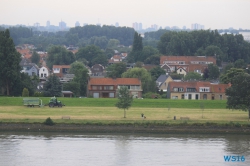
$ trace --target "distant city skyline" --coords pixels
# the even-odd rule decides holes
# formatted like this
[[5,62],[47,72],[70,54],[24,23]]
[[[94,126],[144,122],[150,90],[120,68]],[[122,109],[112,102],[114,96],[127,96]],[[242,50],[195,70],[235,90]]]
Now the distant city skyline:
[[109,0],[102,1],[100,0],[85,1],[73,0],[56,0],[52,1],[46,0],[41,1],[35,0],[1,0],[0,10],[0,25],[15,25],[20,24],[28,26],[32,26],[36,23],[38,23],[42,26],[47,26],[48,20],[50,25],[58,26],[61,21],[66,22],[68,27],[75,27],[75,23],[78,21],[81,27],[85,24],[95,24],[133,27],[132,26],[133,22],[142,23],[143,29],[151,27],[153,25],[164,28],[168,26],[191,29],[192,24],[196,23],[205,26],[205,29],[227,29],[232,26],[235,29],[250,29],[250,24],[248,16],[250,15],[250,10],[248,9],[250,5],[250,0],[170,0],[136,0],[138,1],[130,0],[125,1]]

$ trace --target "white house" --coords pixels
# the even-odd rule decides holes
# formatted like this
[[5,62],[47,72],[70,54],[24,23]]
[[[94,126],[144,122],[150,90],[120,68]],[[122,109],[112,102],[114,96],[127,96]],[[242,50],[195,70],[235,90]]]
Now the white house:
[[43,68],[42,66],[39,70],[39,76],[40,78],[44,78],[48,77],[50,73],[49,74],[49,69],[43,66]]

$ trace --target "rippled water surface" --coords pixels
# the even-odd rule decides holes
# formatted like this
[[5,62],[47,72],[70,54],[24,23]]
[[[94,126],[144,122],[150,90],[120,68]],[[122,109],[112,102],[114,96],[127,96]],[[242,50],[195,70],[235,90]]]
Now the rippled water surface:
[[[136,166],[181,165],[207,166],[214,165],[218,166],[229,165],[250,165],[250,136],[244,135],[176,135],[171,134],[167,135],[96,135],[90,134],[68,133],[0,133],[0,166],[35,166],[46,165],[50,166],[59,165],[61,166],[66,165],[79,166],[77,165],[90,166]],[[225,162],[224,157],[226,155],[244,156],[245,162]]]

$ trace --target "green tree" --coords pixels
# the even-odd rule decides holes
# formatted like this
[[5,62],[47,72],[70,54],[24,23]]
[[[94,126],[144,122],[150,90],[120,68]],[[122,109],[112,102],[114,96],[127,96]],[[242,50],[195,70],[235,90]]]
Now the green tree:
[[160,63],[160,56],[158,55],[153,55],[149,57],[143,62],[146,64],[150,64],[159,65]]
[[46,81],[44,85],[44,86],[43,90],[44,88],[44,92],[45,96],[52,96],[61,97],[62,95],[61,90],[62,92],[62,86],[59,79],[56,75],[53,75],[49,76],[47,83]]
[[78,83],[80,87],[80,95],[86,96],[84,95],[86,95],[86,91],[88,79],[89,75],[88,76],[88,71],[84,64],[81,62],[75,62],[71,64],[70,68],[69,73],[74,74],[75,74],[75,76],[73,80],[73,82]]
[[88,46],[80,48],[76,54],[76,58],[77,60],[80,59],[84,58],[85,59],[88,61],[90,66],[94,65],[93,64],[93,60],[98,57],[102,57],[104,54],[104,52],[98,47],[94,45],[89,45],[91,46]]
[[150,46],[144,46],[141,54],[141,57],[138,58],[138,61],[142,61],[142,62],[146,60],[148,58],[153,55],[159,54],[159,51],[156,49]]
[[53,65],[69,65],[73,62],[75,61],[75,55],[70,51],[66,50],[66,48],[59,46],[53,46],[49,49],[48,53],[47,62],[46,60],[47,64],[47,65],[51,70]]
[[118,47],[120,43],[120,41],[116,39],[110,39],[108,42],[107,48],[111,48],[114,49]]
[[132,68],[123,73],[122,76],[124,78],[137,78],[141,79],[142,85],[143,93],[152,92],[156,91],[155,90],[155,82],[152,78],[150,73],[144,68],[139,68],[135,67],[137,68]]
[[134,38],[132,50],[129,54],[128,57],[128,62],[135,62],[140,61],[142,54],[143,47],[142,43],[142,39],[141,35],[136,32],[134,34]]
[[104,66],[106,66],[108,62],[107,58],[105,54],[100,54],[102,55],[99,55],[92,60],[92,64],[94,65],[95,64],[100,64]]
[[22,92],[22,97],[29,97],[29,92],[27,88],[24,88]]
[[188,72],[184,78],[184,80],[196,80],[197,81],[202,80],[202,77],[199,73],[195,72]]
[[165,70],[163,69],[159,66],[153,68],[149,71],[154,81],[155,80],[156,81],[160,75],[166,74]]
[[32,63],[34,63],[38,65],[40,60],[40,55],[35,51],[33,51],[31,59]]
[[231,83],[233,78],[237,75],[241,74],[245,72],[244,69],[234,68],[232,68],[225,73],[226,74],[221,75],[220,79],[222,83],[226,84]]
[[209,77],[209,72],[208,68],[205,68],[203,74],[202,78],[203,76],[203,80],[207,80]]
[[63,90],[66,91],[72,91],[74,94],[74,96],[79,96],[80,94],[80,83],[72,81],[71,82],[65,83],[63,85]]
[[116,103],[116,107],[120,108],[118,109],[123,109],[124,111],[124,118],[126,118],[126,110],[128,110],[131,106],[133,101],[133,97],[134,96],[130,95],[130,93],[129,89],[125,86],[121,86],[118,91],[118,102]]
[[242,73],[237,75],[232,79],[232,83],[231,87],[227,88],[226,91],[226,95],[228,96],[227,101],[227,108],[232,109],[238,109],[246,111],[248,111],[249,115],[248,116],[250,120],[250,93],[249,88],[250,90],[250,83],[249,85],[250,79],[250,75],[246,73]]
[[235,61],[234,64],[234,68],[241,68],[246,69],[247,65],[245,61],[243,59],[239,59]]
[[15,46],[12,39],[10,38],[10,34],[8,29],[4,31],[0,31],[0,64],[1,68],[0,73],[1,76],[0,83],[1,81],[0,85],[2,85],[6,91],[7,96],[8,95],[12,94],[12,92],[18,82],[20,83],[21,82],[16,80],[20,80],[20,72],[21,68],[19,64],[21,60],[21,55],[16,51]]
[[217,66],[213,64],[209,64],[208,67],[208,72],[209,78],[210,80],[214,79],[218,79],[220,74],[218,66]]
[[121,78],[122,74],[126,71],[126,64],[124,63],[116,63],[111,65],[110,65],[106,68],[107,76],[107,77],[112,78]]

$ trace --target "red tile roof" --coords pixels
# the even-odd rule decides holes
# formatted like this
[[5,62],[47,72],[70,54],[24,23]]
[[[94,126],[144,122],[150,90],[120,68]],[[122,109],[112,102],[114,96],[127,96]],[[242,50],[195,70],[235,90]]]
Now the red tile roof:
[[186,65],[187,64],[190,64],[191,61],[209,62],[213,62],[213,64],[216,64],[216,58],[212,56],[161,56],[160,59],[160,64],[164,64],[164,61],[184,61]]
[[90,78],[89,83],[89,85],[141,85],[141,81],[137,78],[118,78],[114,79],[110,78]]

